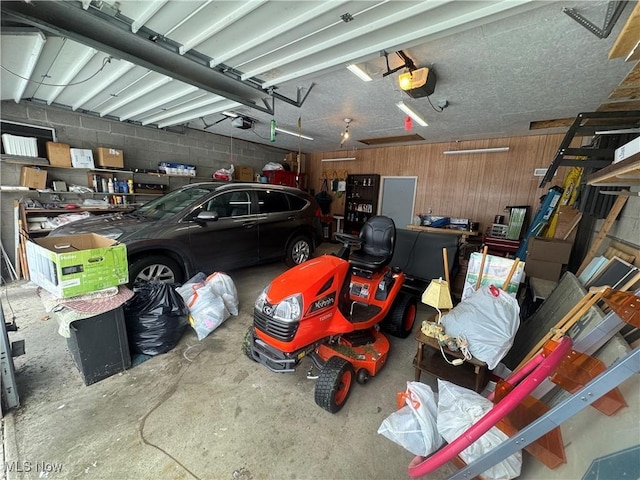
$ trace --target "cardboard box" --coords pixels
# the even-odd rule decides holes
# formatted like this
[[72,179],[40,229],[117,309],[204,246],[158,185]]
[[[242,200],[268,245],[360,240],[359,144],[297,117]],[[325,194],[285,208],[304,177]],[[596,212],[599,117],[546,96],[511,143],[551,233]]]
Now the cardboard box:
[[70,150],[70,146],[67,144],[52,142],[46,142],[46,152],[50,165],[54,166],[65,167],[70,167],[72,166]]
[[636,138],[616,149],[614,155],[614,159],[613,163],[619,162],[634,155],[638,155],[640,152],[640,137],[636,137]]
[[98,166],[105,167],[124,168],[123,151],[118,149],[102,147],[98,147],[96,150],[96,158]]
[[578,229],[577,227],[581,217],[579,210],[569,205],[560,205],[558,208],[558,219],[554,236],[557,239],[564,239],[570,242],[574,241]]
[[564,265],[561,263],[538,260],[527,259],[524,270],[528,277],[534,277],[547,280],[555,281],[559,280],[564,270]]
[[21,171],[21,175],[20,184],[23,186],[35,189],[42,189],[46,188],[46,184],[47,174],[46,170],[42,170],[38,168],[32,167],[23,166]]
[[87,168],[91,169],[95,168],[93,154],[90,149],[83,149],[71,148],[70,150],[72,167],[77,168]]
[[78,235],[40,238],[28,241],[26,247],[30,278],[35,283],[59,298],[67,298],[127,283],[128,275],[127,253],[125,245],[96,234],[82,234]]
[[554,238],[534,237],[529,240],[527,246],[527,262],[531,260],[539,260],[564,264],[568,263],[571,253],[573,245],[572,242]]
[[251,182],[255,180],[254,175],[254,171],[252,167],[246,166],[238,166],[235,170],[235,178],[240,181],[247,182]]

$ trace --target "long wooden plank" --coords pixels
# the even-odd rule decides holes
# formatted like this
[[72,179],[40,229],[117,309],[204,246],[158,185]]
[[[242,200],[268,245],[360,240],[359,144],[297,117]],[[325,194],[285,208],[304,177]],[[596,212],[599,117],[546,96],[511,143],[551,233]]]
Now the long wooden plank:
[[609,59],[625,57],[630,53],[640,37],[640,3],[636,3],[635,7],[613,45],[608,55]]
[[594,257],[622,209],[626,203],[628,197],[624,196],[618,196],[605,220],[605,221],[592,244],[577,272],[575,272],[578,277],[591,261]]

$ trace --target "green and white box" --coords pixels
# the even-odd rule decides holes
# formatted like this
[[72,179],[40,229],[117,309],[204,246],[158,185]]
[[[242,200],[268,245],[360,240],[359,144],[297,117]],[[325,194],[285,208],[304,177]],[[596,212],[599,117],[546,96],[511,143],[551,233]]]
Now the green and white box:
[[128,283],[128,269],[126,246],[108,238],[95,234],[76,235],[38,238],[27,242],[27,258],[31,280],[59,298],[66,298]]

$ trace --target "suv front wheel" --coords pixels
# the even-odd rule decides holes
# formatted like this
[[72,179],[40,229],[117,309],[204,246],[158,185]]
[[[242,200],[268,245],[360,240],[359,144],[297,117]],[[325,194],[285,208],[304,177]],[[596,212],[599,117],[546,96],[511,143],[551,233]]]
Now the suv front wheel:
[[291,240],[287,246],[285,257],[285,262],[288,267],[293,267],[306,261],[311,258],[312,248],[311,240],[305,235],[298,235]]
[[129,268],[129,284],[133,286],[137,283],[161,282],[166,283],[183,283],[183,278],[182,271],[179,265],[173,260],[167,257],[158,255],[150,255],[152,256],[142,257],[132,262]]

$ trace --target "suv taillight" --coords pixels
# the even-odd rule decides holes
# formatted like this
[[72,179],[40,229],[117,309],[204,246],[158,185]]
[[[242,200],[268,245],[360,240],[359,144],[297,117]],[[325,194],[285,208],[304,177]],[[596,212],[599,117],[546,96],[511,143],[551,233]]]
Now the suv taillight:
[[321,208],[318,206],[317,205],[315,212],[315,217],[320,218],[323,216],[322,213]]

